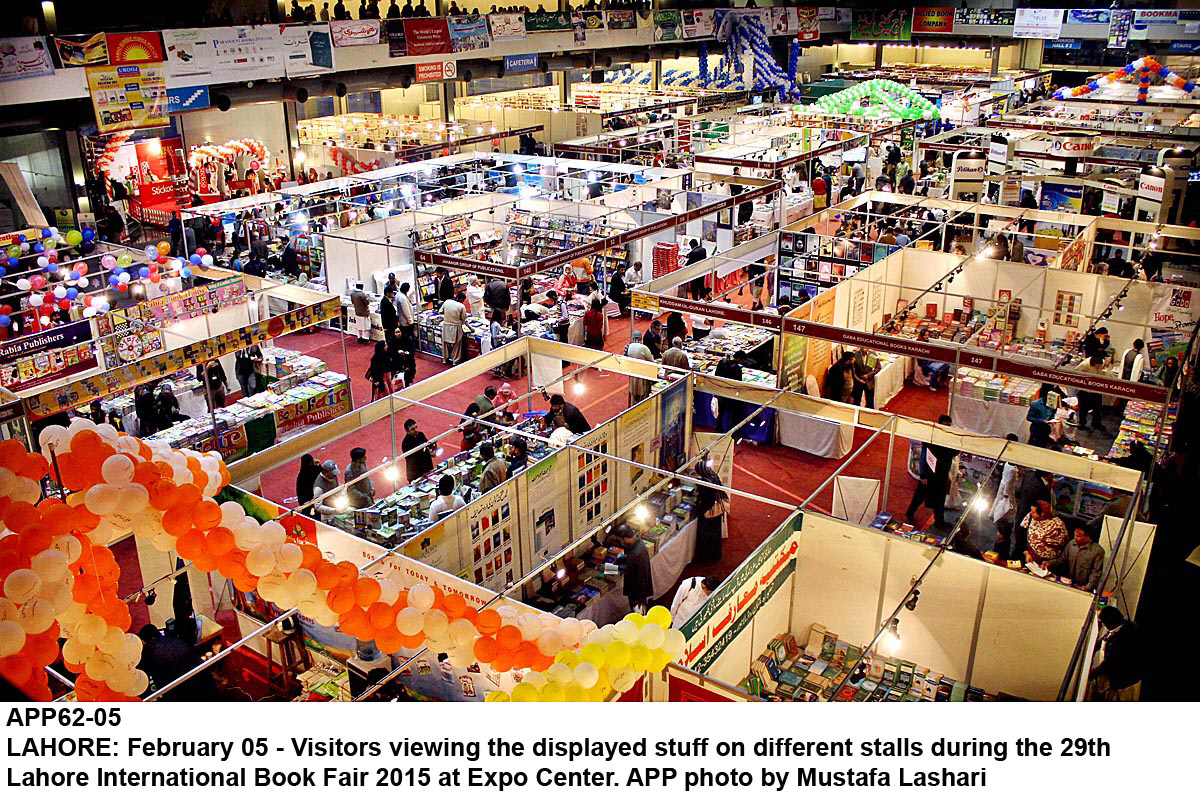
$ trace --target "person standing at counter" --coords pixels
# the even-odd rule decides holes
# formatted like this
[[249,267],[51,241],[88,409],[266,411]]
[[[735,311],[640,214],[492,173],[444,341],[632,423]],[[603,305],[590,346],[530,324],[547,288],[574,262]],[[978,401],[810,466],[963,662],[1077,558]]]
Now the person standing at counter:
[[449,475],[443,475],[440,479],[438,485],[439,494],[429,505],[428,518],[435,522],[457,509],[465,506],[466,502],[462,497],[454,492],[454,478]]
[[876,378],[879,368],[879,362],[877,357],[871,356],[866,350],[856,350],[854,354],[852,365],[853,386],[852,397],[856,406],[862,406],[865,397],[867,409],[875,409],[875,394]]
[[[305,505],[314,499],[314,486],[321,472],[320,466],[312,454],[305,454],[301,459],[300,469],[296,481],[297,505]],[[311,506],[303,508],[302,513],[307,516],[313,517],[314,513]]]
[[[648,362],[654,362],[655,359],[649,348],[642,340],[641,332],[633,330],[631,334],[631,340],[625,351],[626,356]],[[629,376],[630,406],[638,403],[649,396],[653,383],[651,379],[634,376]]]
[[590,431],[591,427],[586,418],[576,406],[566,401],[561,394],[553,394],[550,399],[550,408],[545,417],[545,425],[552,425],[554,417],[559,416],[563,418],[566,427],[576,434],[582,434]]
[[1144,340],[1135,339],[1131,347],[1122,354],[1120,373],[1123,380],[1136,382],[1140,380],[1142,372],[1147,363],[1147,357]]
[[405,421],[404,426],[406,434],[401,445],[402,452],[405,456],[407,479],[411,483],[433,470],[433,449],[428,438],[418,427],[417,422],[410,418]]
[[467,310],[465,304],[465,294],[460,292],[454,298],[443,302],[441,312],[443,318],[442,333],[444,360],[445,364],[456,364],[462,361],[465,353],[464,348],[465,327],[467,316]]
[[484,442],[480,447],[480,457],[485,462],[479,486],[480,495],[498,486],[508,478],[508,467],[501,459],[496,456],[494,446],[489,442]]
[[[915,523],[918,508],[923,504],[927,506],[933,511],[935,519],[934,525],[936,529],[943,530],[947,528],[944,514],[946,497],[948,489],[951,466],[958,454],[957,450],[930,443],[923,443],[920,459],[920,477],[905,515],[908,523]],[[943,426],[949,426],[951,422],[950,416],[943,414],[938,417],[938,423]]]
[[604,329],[605,321],[602,303],[598,300],[593,299],[591,305],[585,313],[583,318],[584,336],[584,343],[586,347],[602,350],[604,346]]
[[360,446],[351,450],[350,457],[351,461],[345,472],[345,481],[349,484],[347,488],[347,495],[352,508],[367,508],[375,503],[375,489],[373,481],[369,476],[365,476],[369,470],[366,460],[366,450]]
[[227,377],[219,360],[215,359],[197,367],[196,379],[204,384],[209,397],[210,409],[224,407],[227,393]]
[[715,590],[719,585],[720,579],[715,576],[698,576],[682,580],[679,585],[670,608],[672,619],[672,625],[678,627],[687,621],[700,607]]
[[483,306],[485,298],[485,292],[483,281],[477,276],[472,276],[465,290],[467,307],[472,316],[483,317]]
[[688,333],[686,324],[681,313],[673,311],[668,313],[666,320],[666,325],[665,344],[671,344],[676,337],[681,338],[686,338]]
[[405,350],[412,350],[415,345],[415,338],[414,329],[416,321],[412,303],[409,297],[411,286],[407,281],[400,285],[394,301],[398,326],[402,343],[401,347]]
[[649,328],[642,337],[642,341],[653,356],[655,361],[661,360],[662,350],[662,325],[661,321],[656,320],[651,323]]
[[388,396],[393,392],[392,384],[393,370],[395,363],[392,357],[388,356],[387,346],[383,342],[375,343],[375,348],[365,375],[372,385],[372,401]]
[[653,598],[653,587],[650,558],[646,546],[628,525],[623,524],[616,529],[616,533],[625,549],[625,563],[623,593],[629,601],[630,609],[644,615],[648,602]]
[[335,461],[327,460],[320,466],[320,473],[315,482],[313,493],[316,500],[313,506],[321,520],[325,522],[331,522],[333,516],[341,511],[335,501],[336,497],[333,493],[339,486],[339,470]]
[[443,302],[454,299],[455,295],[454,284],[447,267],[440,267],[438,270],[438,289],[437,296],[439,301]]
[[484,290],[483,301],[487,306],[493,310],[493,316],[503,324],[506,320],[508,310],[511,306],[511,295],[508,283],[499,278],[493,278],[488,281]]
[[696,490],[697,500],[694,512],[697,516],[697,529],[695,553],[693,561],[699,564],[707,564],[719,561],[722,557],[722,544],[726,534],[726,521],[729,510],[729,495],[718,487],[723,485],[719,475],[702,460],[695,464],[694,476],[712,485],[698,485]]
[[519,436],[513,436],[508,443],[508,454],[509,458],[508,469],[508,474],[510,478],[526,468],[528,461],[528,445],[525,439]]
[[351,292],[350,299],[355,316],[357,337],[360,344],[364,344],[370,341],[371,323],[370,301],[359,282]]
[[1094,541],[1085,527],[1075,527],[1073,540],[1066,545],[1061,555],[1046,566],[1052,573],[1070,578],[1074,587],[1093,593],[1100,582],[1104,564],[1104,548]]
[[1026,560],[1040,565],[1044,565],[1058,558],[1068,540],[1068,536],[1065,524],[1054,512],[1050,500],[1040,499],[1034,503],[1034,507],[1027,513],[1021,524],[1027,531],[1027,548],[1024,554]]
[[[1077,391],[1078,405],[1078,427],[1087,433],[1094,430],[1107,434],[1102,422],[1102,409],[1103,399],[1100,393],[1081,389]],[[1102,355],[1096,354],[1085,359],[1075,368],[1078,373],[1099,376],[1104,376]],[[1090,411],[1091,417],[1091,427],[1088,426],[1088,415]]]
[[138,386],[134,398],[134,410],[138,420],[138,431],[140,437],[147,438],[153,435],[162,428],[160,423],[153,393],[149,384]]
[[661,361],[663,366],[676,368],[687,371],[691,369],[690,362],[688,356],[682,349],[682,339],[677,336],[672,340],[671,347],[664,352]]

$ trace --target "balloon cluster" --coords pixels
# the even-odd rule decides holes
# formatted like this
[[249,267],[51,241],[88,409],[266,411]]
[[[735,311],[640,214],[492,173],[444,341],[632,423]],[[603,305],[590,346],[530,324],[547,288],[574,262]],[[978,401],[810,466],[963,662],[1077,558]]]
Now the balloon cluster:
[[109,171],[115,167],[115,160],[121,148],[131,137],[133,131],[117,132],[108,138],[103,149],[96,159],[94,165],[97,170],[106,174],[112,180],[116,182],[123,181],[118,177],[113,177]]
[[671,628],[671,614],[664,606],[654,606],[643,616],[633,612],[614,625],[596,629],[588,634],[577,651],[567,648],[556,655],[554,663],[543,671],[535,668],[513,687],[511,695],[499,690],[488,695],[489,701],[603,701],[612,691],[625,692],[631,689],[644,673],[660,671],[683,651],[685,638],[679,630]]
[[[211,162],[231,163],[237,158],[243,156],[250,156],[259,161],[265,161],[270,153],[262,142],[251,138],[230,140],[221,145],[209,144],[193,147],[188,156],[189,168],[193,170]],[[250,168],[256,169],[253,163]]]
[[[37,271],[17,279],[13,282],[19,291],[30,293],[25,303],[35,316],[33,326],[48,326],[56,310],[69,310],[88,284],[86,262],[80,261],[72,264],[66,250],[73,249],[85,254],[94,249],[95,230],[88,228],[61,233],[57,227],[47,227],[40,230],[40,240],[31,240],[24,234],[18,235],[16,242],[6,247],[4,260],[0,260],[0,277],[4,277],[9,269],[18,269],[23,258],[35,256]],[[0,327],[8,328],[11,324],[12,307],[6,305],[0,309]]]
[[[795,82],[777,62],[771,48],[764,22],[759,16],[729,15],[724,18],[717,33],[717,39],[726,41],[725,56],[719,62],[711,77],[705,77],[704,84],[722,89],[735,88],[739,89],[762,90],[778,88],[780,100],[799,100],[800,91]],[[751,73],[751,85],[747,88],[744,77],[748,66]],[[707,52],[702,73],[707,74]]]
[[381,161],[377,159],[369,162],[357,160],[344,149],[330,145],[328,149],[329,159],[346,175],[360,174],[378,169],[382,167]]
[[1120,81],[1129,81],[1137,74],[1137,104],[1147,104],[1149,87],[1155,75],[1167,83],[1186,93],[1194,93],[1197,87],[1195,83],[1181,77],[1151,57],[1144,57],[1085,84],[1070,88],[1060,88],[1051,95],[1053,99],[1062,100],[1085,95],[1098,89]]
[[[160,551],[176,553],[202,572],[218,571],[242,592],[255,591],[284,610],[293,609],[323,625],[332,626],[361,641],[373,641],[384,654],[425,647],[463,668],[479,662],[497,672],[529,670],[510,696],[515,700],[602,700],[613,690],[625,692],[647,671],[659,671],[682,650],[684,639],[663,607],[652,608],[646,618],[632,613],[616,625],[598,628],[590,621],[521,611],[512,603],[476,610],[460,595],[424,583],[405,588],[362,572],[350,561],[330,562],[314,544],[298,543],[278,520],[260,523],[235,502],[213,499],[231,478],[219,454],[173,449],[163,441],[134,439],[107,425],[76,418],[69,427],[50,425],[40,435],[41,454],[28,452],[17,440],[0,443],[0,527],[16,536],[0,553],[0,674],[35,698],[50,698],[44,667],[57,657],[59,636],[68,639],[61,653],[68,669],[78,674],[77,692],[82,701],[133,698],[144,692],[148,681],[134,666],[142,653],[140,640],[129,635],[130,611],[115,592],[120,570],[105,543],[133,532]],[[41,499],[40,480],[49,475],[68,493],[63,500]]]
[[[934,104],[915,90],[897,82],[885,79],[871,79],[846,89],[821,97],[813,105],[820,111],[830,114],[876,117],[887,117],[904,120],[919,119],[932,120],[939,117],[939,110]],[[875,106],[867,107],[861,106],[862,99],[868,99]]]

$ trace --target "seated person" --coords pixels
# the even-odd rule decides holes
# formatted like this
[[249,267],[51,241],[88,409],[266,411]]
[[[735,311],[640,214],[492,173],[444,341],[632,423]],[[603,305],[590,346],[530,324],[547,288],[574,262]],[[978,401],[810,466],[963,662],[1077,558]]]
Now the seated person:
[[449,475],[443,475],[439,481],[438,488],[439,494],[429,505],[428,518],[435,522],[438,521],[446,515],[459,508],[464,507],[466,503],[462,497],[454,492],[454,478]]

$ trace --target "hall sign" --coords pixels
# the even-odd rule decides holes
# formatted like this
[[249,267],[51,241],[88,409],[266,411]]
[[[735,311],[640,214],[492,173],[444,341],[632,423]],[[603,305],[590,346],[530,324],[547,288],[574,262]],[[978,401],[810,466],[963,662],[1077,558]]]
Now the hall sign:
[[803,320],[783,319],[783,332],[842,344],[846,344],[933,361],[940,361],[967,367],[1031,380],[1087,390],[1096,393],[1157,403],[1165,402],[1167,395],[1166,388],[1107,377],[1078,373],[1057,368],[1018,362],[1002,357],[947,347],[943,345],[847,329]]
[[1097,142],[1096,134],[1089,133],[1072,132],[1068,133],[1055,133],[1050,140],[1049,156],[1075,158],[1091,156],[1095,150]]

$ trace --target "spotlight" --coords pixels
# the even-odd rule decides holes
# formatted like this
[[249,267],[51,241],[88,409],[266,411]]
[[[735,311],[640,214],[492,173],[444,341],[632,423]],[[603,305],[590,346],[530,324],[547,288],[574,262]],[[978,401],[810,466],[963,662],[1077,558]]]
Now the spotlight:
[[648,507],[644,504],[638,504],[634,509],[634,517],[640,521],[646,521],[650,514]]
[[586,387],[582,381],[576,381],[574,384],[573,391],[576,396],[583,395],[586,391]]
[[334,501],[334,506],[339,510],[346,510],[349,506],[349,498],[344,494],[339,494]]
[[972,504],[975,510],[982,512],[986,511],[989,503],[982,496],[978,496],[974,499]]
[[901,643],[901,639],[898,630],[899,618],[891,618],[888,623],[884,625],[884,634],[882,639],[882,643],[885,653],[892,654],[899,650]]
[[391,482],[397,482],[400,478],[400,473],[398,468],[394,465],[393,465],[384,470],[385,479]]

